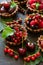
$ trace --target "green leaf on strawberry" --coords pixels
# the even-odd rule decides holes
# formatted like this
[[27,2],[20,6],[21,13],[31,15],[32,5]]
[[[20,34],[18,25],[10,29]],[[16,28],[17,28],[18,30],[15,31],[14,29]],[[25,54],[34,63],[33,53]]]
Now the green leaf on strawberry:
[[6,26],[3,31],[2,33],[2,37],[5,38],[9,36],[9,35],[13,35],[14,32],[13,29],[12,29],[8,26]]
[[15,2],[11,2],[10,8],[12,8],[16,7],[17,4]]
[[40,5],[39,3],[35,3],[36,7],[36,9],[38,9]]

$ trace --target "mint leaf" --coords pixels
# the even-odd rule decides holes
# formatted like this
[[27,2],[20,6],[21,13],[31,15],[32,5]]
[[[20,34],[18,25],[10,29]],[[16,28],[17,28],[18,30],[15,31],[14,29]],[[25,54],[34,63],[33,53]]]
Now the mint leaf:
[[9,36],[9,35],[13,35],[14,32],[13,29],[12,29],[8,26],[6,26],[3,31],[2,33],[2,37],[5,38]]
[[16,7],[17,4],[14,2],[12,2],[10,8],[12,8]]
[[0,33],[4,28],[5,27],[4,23],[0,22]]
[[40,4],[38,3],[34,4],[36,5],[36,9],[38,9]]

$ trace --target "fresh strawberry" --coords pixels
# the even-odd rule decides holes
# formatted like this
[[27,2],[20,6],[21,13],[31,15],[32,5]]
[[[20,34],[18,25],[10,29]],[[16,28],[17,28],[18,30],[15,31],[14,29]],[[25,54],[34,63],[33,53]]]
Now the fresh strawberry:
[[43,9],[43,4],[40,4],[39,8],[40,10]]
[[34,9],[36,8],[35,3],[34,3],[29,6]]
[[30,22],[30,26],[38,24],[38,22],[35,18],[35,20],[33,20]]
[[36,0],[29,0],[29,4],[32,4],[36,2]]
[[41,3],[41,0],[36,0],[36,2]]
[[43,28],[43,21],[40,21],[39,26],[39,28]]
[[10,7],[10,4],[8,3],[4,3],[4,7],[7,11]]

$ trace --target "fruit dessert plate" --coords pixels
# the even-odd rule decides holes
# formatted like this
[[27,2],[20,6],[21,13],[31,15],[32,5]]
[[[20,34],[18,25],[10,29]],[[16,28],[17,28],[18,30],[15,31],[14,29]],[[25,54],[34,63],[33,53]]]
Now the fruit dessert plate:
[[[24,27],[18,23],[18,22],[14,20],[15,21],[5,23],[9,26],[8,27],[7,29],[9,29],[10,26],[12,30],[13,28],[14,32],[13,34],[14,35],[10,35],[5,38],[5,42],[8,44],[16,46],[16,45],[20,45],[22,42],[23,39],[23,43],[27,38],[27,32],[25,28],[26,27]],[[3,33],[5,33],[7,31],[5,27],[5,29],[6,31],[3,30]],[[9,34],[11,34],[10,31],[11,30],[7,30],[9,31]],[[6,35],[8,35],[7,32]],[[2,35],[5,36],[4,34]]]
[[27,29],[34,32],[38,32],[43,31],[43,15],[41,15],[37,13],[38,14],[31,14],[26,17],[25,21],[25,25]]
[[10,17],[14,15],[15,15],[18,10],[18,5],[14,2],[13,1],[9,2],[5,1],[6,2],[1,2],[0,5],[0,16],[6,17]]
[[37,12],[41,13],[39,12],[43,12],[43,0],[28,0],[27,3],[27,8],[31,10],[32,11]]

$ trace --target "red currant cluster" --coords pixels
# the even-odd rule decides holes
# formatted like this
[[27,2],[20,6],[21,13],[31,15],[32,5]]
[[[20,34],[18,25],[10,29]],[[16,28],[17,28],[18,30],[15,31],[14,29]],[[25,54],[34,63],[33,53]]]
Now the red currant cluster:
[[[43,10],[43,1],[41,0],[28,0],[28,2],[27,3],[31,5],[29,6],[33,9],[36,9]],[[38,2],[38,6],[37,8],[37,4]]]
[[29,55],[28,57],[24,57],[24,61],[28,62],[32,61],[36,61],[34,60],[37,59],[39,56],[40,58],[40,52],[35,53],[37,54]]
[[29,15],[25,21],[27,26],[33,29],[39,29],[43,28],[43,17],[39,14],[31,14],[33,15]]
[[13,42],[14,45],[18,45],[22,43],[22,37],[24,42],[25,39],[26,41],[27,36],[27,32],[25,28],[26,27],[24,27],[18,23],[21,23],[21,17],[18,21],[18,22],[14,20],[12,21],[14,22],[7,22],[6,24],[12,28],[13,28],[15,32],[14,33],[12,36],[6,38],[7,40],[8,42],[8,40],[12,42]]
[[[13,58],[17,60],[19,58],[18,54],[17,56],[18,53],[9,48],[5,48],[4,51],[4,53],[10,55],[8,56],[15,57]],[[15,54],[16,52],[16,56]]]

